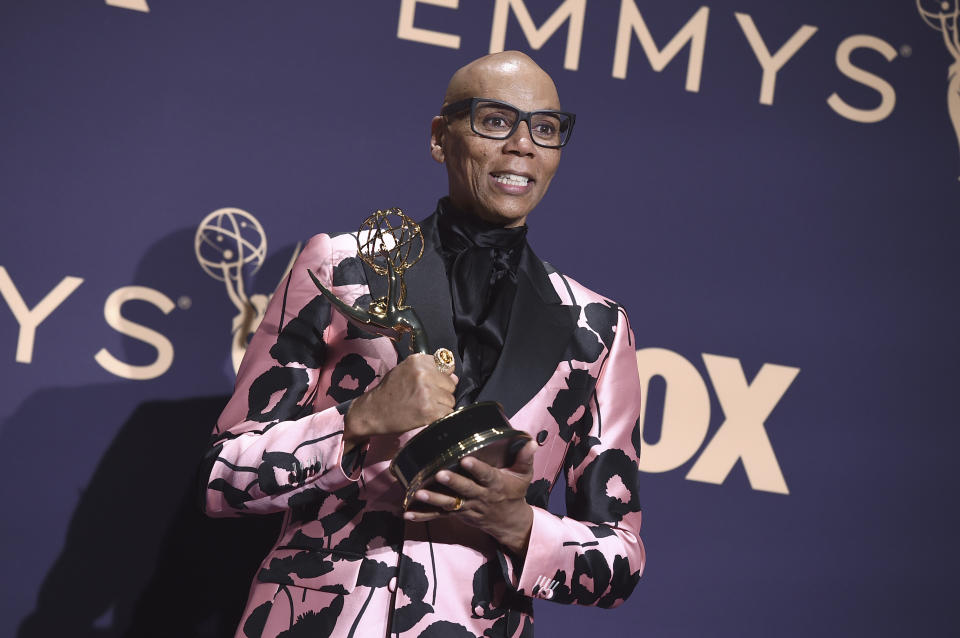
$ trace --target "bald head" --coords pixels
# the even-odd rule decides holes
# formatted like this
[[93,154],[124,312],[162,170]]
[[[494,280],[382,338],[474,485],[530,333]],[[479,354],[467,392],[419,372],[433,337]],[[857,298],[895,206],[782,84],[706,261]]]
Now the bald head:
[[[520,226],[544,195],[557,169],[561,153],[560,149],[535,145],[529,115],[505,137],[479,135],[472,127],[473,107],[466,108],[434,117],[431,124],[431,156],[447,167],[450,200],[457,208],[491,223],[507,226]],[[484,56],[457,70],[451,78],[444,99],[444,107],[473,98],[479,98],[504,105],[483,116],[492,124],[501,124],[509,118],[510,107],[525,112],[561,109],[555,85],[549,75],[524,53],[511,51]]]
[[518,51],[506,51],[481,57],[458,69],[451,78],[444,97],[443,107],[467,97],[481,96],[494,98],[496,92],[507,90],[525,94],[543,105],[537,108],[561,109],[555,84],[550,76],[526,54]]

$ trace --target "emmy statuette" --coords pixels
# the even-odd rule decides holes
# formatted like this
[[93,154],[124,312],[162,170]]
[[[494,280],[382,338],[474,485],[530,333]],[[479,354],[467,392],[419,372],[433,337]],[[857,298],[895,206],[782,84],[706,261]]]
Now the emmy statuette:
[[[399,209],[393,208],[384,211],[378,210],[363,222],[357,235],[358,255],[376,274],[387,278],[387,296],[372,300],[367,309],[354,308],[342,301],[308,270],[311,279],[336,310],[360,329],[387,337],[398,342],[408,334],[410,352],[429,354],[431,350],[428,336],[414,308],[406,305],[406,289],[404,273],[416,263],[423,254],[424,242],[419,225]],[[495,467],[506,467],[512,464],[517,452],[531,438],[527,434],[512,428],[499,402],[486,401],[463,407],[427,425],[398,451],[391,463],[390,470],[406,490],[402,505],[404,512],[410,507],[414,493],[419,489],[431,486],[436,473],[443,469],[458,471],[460,460],[469,455]],[[434,355],[439,369],[443,370],[453,362],[452,354],[445,348],[439,348]],[[442,486],[434,485],[429,489],[447,491]]]

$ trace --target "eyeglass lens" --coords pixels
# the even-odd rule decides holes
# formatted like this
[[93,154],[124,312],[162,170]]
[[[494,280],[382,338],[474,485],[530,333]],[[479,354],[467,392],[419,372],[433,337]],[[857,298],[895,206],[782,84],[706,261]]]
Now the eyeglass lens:
[[[494,102],[478,102],[473,113],[473,126],[475,131],[482,135],[497,139],[502,139],[510,136],[519,117],[518,111],[506,105]],[[536,143],[545,146],[559,146],[563,144],[570,129],[570,118],[564,114],[552,112],[531,113],[529,124],[531,136]]]

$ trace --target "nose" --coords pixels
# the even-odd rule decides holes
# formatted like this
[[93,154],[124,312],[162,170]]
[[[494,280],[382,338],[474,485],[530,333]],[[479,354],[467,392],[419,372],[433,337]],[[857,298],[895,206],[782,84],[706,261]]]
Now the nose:
[[521,156],[528,156],[532,157],[536,152],[537,147],[532,141],[529,121],[523,120],[518,126],[515,132],[506,140],[503,148],[504,152]]

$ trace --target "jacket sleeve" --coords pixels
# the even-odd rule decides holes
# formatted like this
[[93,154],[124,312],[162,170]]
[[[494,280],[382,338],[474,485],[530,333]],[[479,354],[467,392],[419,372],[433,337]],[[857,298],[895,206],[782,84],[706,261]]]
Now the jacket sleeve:
[[[362,374],[351,371],[356,377],[366,377],[366,386],[343,389],[330,381],[338,373],[327,364],[333,340],[341,339],[346,325],[308,277],[308,267],[323,281],[345,300],[367,291],[365,287],[354,278],[342,276],[356,250],[334,249],[335,241],[326,235],[316,235],[306,245],[287,276],[272,297],[262,321],[250,343],[239,370],[235,389],[214,430],[212,441],[201,468],[202,500],[206,513],[214,517],[278,511],[288,507],[288,500],[302,490],[315,487],[332,492],[359,478],[359,466],[343,471],[343,418],[350,401],[373,383],[378,363],[355,354],[343,358],[368,372]],[[362,460],[364,449],[349,456]]]
[[[613,340],[602,363],[594,388],[584,405],[583,415],[574,426],[563,464],[567,484],[566,499],[567,516],[560,517],[534,505],[534,518],[527,552],[522,564],[501,552],[500,558],[506,579],[520,594],[563,603],[612,607],[621,603],[633,590],[643,570],[646,555],[639,533],[641,524],[641,509],[639,501],[640,387],[633,336],[624,312],[617,307],[617,321]],[[589,371],[573,369],[573,374],[587,375]]]

